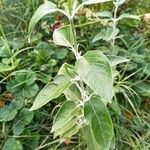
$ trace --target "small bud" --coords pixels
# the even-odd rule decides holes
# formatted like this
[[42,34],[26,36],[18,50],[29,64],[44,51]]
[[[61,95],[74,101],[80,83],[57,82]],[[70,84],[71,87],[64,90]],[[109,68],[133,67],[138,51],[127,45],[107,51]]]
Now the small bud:
[[150,13],[146,13],[143,18],[144,22],[148,23],[149,21],[150,23]]

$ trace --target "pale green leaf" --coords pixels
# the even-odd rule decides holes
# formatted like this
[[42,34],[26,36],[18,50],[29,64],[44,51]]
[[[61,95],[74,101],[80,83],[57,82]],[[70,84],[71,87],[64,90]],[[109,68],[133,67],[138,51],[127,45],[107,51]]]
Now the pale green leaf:
[[107,55],[107,57],[111,65],[111,66],[115,66],[121,63],[128,62],[131,60],[127,59],[124,57],[112,55]]
[[58,75],[54,80],[54,81],[47,84],[40,92],[37,96],[33,104],[33,105],[30,110],[35,110],[41,107],[47,103],[51,100],[56,98],[58,97],[72,84],[70,80],[66,77],[62,75]]
[[112,66],[112,73],[113,79],[117,78],[115,77],[119,75],[119,72],[116,68],[116,66]]
[[39,7],[34,14],[31,19],[29,26],[28,34],[31,35],[32,32],[34,28],[37,23],[42,17],[46,15],[54,12],[57,11],[57,8],[55,4],[51,2],[47,1]]
[[[68,89],[66,89],[64,93],[67,99],[69,100],[78,101],[76,100],[81,100],[81,95],[80,91],[76,85],[75,84],[71,85]],[[58,72],[58,75],[64,75],[70,79],[72,79],[76,77],[77,76],[77,72],[76,74],[74,66],[70,65],[66,63],[64,63],[61,67]]]
[[65,132],[64,133],[62,136],[64,138],[72,137],[73,135],[77,134],[80,128],[76,123],[75,125],[70,128]]
[[112,18],[112,13],[109,11],[102,11],[95,14],[99,17],[101,17]]
[[57,8],[57,6],[53,3],[48,1],[44,1],[46,2],[40,6],[36,11],[32,17],[29,25],[28,35],[30,36],[35,26],[40,19],[41,21],[41,17],[42,19],[45,15],[50,14],[57,11],[63,14],[68,17],[69,17],[68,14],[67,14],[62,10]]
[[6,64],[0,63],[0,72],[3,72],[1,73],[11,71],[15,69],[18,65],[20,61],[20,59],[16,59],[10,66],[10,64]]
[[84,112],[85,118],[87,122],[90,126],[93,133],[95,139],[100,146],[102,150],[108,150],[110,146],[113,135],[113,127],[109,112],[108,111],[107,107],[105,105],[101,100],[101,98],[95,95],[93,95],[90,100],[86,102],[84,108]]
[[66,97],[68,100],[78,101],[82,99],[81,97],[81,93],[77,86],[74,84],[72,84],[67,90],[66,89],[64,93]]
[[58,72],[58,75],[64,75],[70,79],[75,78],[77,76],[77,72],[76,74],[74,66],[70,65],[71,64],[64,63],[61,67]]
[[123,14],[116,20],[121,20],[126,18],[129,19],[133,19],[140,20],[140,16],[139,16],[132,14]]
[[111,101],[113,94],[113,80],[111,68],[110,64],[108,60],[104,54],[99,51],[88,51],[85,55],[80,58],[76,63],[76,69],[80,77],[95,93],[101,97],[103,101],[107,102],[111,102]]
[[53,42],[57,45],[68,47],[73,47],[74,42],[73,41],[73,37],[74,39],[73,35],[72,30],[70,25],[66,25],[68,26],[61,27],[57,29],[56,28],[53,34]]
[[57,113],[55,118],[53,124],[51,132],[54,132],[55,137],[59,135],[60,136],[62,136],[66,131],[67,133],[69,129],[74,127],[77,123],[77,114],[79,110],[79,109],[73,101],[66,101],[61,107]]
[[110,27],[109,27],[105,29],[103,29],[99,32],[101,33],[99,33],[94,37],[92,41],[93,43],[99,40],[103,40],[108,41],[108,42],[112,40],[114,36],[116,37],[119,33],[119,29],[117,28],[113,31],[114,30]]
[[75,117],[71,118],[68,122],[67,120],[67,123],[63,124],[63,126],[54,132],[54,138],[58,136],[60,136],[62,138],[66,138],[62,136],[65,134],[63,133],[67,133],[70,129],[74,128],[74,126],[77,126],[77,117]]

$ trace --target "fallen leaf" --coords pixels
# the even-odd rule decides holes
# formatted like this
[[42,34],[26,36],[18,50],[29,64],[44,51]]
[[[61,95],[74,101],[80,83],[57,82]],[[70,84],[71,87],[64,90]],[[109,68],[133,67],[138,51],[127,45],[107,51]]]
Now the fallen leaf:
[[6,105],[5,104],[3,100],[0,100],[0,108],[2,108]]
[[134,114],[128,111],[127,110],[124,114],[125,118],[129,120],[132,120],[134,118]]

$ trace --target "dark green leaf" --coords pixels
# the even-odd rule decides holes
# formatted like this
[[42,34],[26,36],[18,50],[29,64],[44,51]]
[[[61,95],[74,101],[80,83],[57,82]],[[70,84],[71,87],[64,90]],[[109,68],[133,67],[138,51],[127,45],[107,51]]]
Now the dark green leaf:
[[22,145],[20,141],[13,138],[9,138],[4,144],[3,150],[23,150],[23,149]]
[[33,97],[37,94],[38,90],[38,86],[36,83],[35,85],[36,75],[34,72],[30,71],[27,72],[22,72],[18,73],[15,77],[16,78],[12,80],[8,83],[7,88],[7,90],[15,94],[17,93],[19,95],[25,97]]
[[100,146],[96,141],[91,130],[91,127],[88,125],[87,125],[83,127],[81,131],[81,132],[83,135],[84,139],[86,142],[88,149],[89,150],[101,150],[101,147]]
[[15,98],[17,99],[12,100],[12,102],[8,105],[7,105],[4,107],[0,109],[0,115],[1,113],[0,118],[0,122],[6,121],[10,121],[10,120],[14,119],[17,113],[17,110],[21,109],[23,105],[23,100],[21,96],[21,98],[19,97]]
[[143,96],[150,97],[150,83],[146,82],[141,82],[137,84],[133,87],[136,89],[136,93],[137,92],[141,95]]
[[63,48],[64,49],[60,48],[62,49],[58,48],[60,49],[56,49],[54,54],[53,57],[53,58],[58,59],[64,59],[66,56],[68,52],[68,50]]
[[95,139],[100,146],[102,150],[108,150],[110,146],[113,135],[113,127],[112,122],[110,116],[110,115],[107,108],[101,100],[102,99],[98,96],[94,95],[95,96],[92,96],[90,100],[86,102],[84,108],[84,112],[85,118],[87,122],[90,126],[93,133],[93,135]]
[[23,108],[20,113],[18,117],[16,119],[14,123],[13,130],[13,131],[15,135],[19,135],[23,132],[26,125],[27,125],[32,121],[34,113],[30,111],[28,110],[30,109],[24,108]]

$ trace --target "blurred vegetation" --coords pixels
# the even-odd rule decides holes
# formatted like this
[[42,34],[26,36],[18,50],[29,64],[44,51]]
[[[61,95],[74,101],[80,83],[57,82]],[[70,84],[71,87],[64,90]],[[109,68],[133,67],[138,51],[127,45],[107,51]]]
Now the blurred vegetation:
[[[52,42],[52,37],[53,29],[59,22],[61,26],[66,21],[65,18],[56,15],[44,17],[39,23],[34,32],[30,44],[27,38],[27,32],[30,20],[37,7],[44,2],[42,0],[0,0],[0,149],[5,150],[28,150],[41,149],[50,150],[59,149],[63,150],[81,149],[85,150],[85,144],[82,138],[77,135],[72,138],[65,141],[64,144],[60,144],[59,139],[53,139],[50,131],[54,114],[56,113],[59,107],[59,103],[65,99],[62,97],[46,105],[45,107],[33,112],[28,111],[32,104],[38,91],[47,83],[52,80],[54,76],[63,62],[74,62],[74,58],[70,52],[63,47],[57,47]],[[150,0],[128,0],[121,8],[117,15],[130,12],[133,14],[141,15],[141,21],[128,20],[124,20],[117,25],[123,37],[121,40],[117,39],[115,50],[112,51],[116,55],[124,56],[132,60],[127,64],[119,65],[117,68],[121,75],[115,84],[116,95],[114,98],[113,104],[109,106],[113,119],[115,131],[115,142],[114,149],[123,150],[146,150],[150,149],[150,65]],[[78,36],[78,40],[81,43],[80,48],[83,52],[96,49],[108,54],[112,53],[110,44],[102,40],[94,43],[91,42],[95,35],[102,29],[107,27],[107,19],[96,20],[93,16],[93,12],[99,12],[103,10],[112,10],[112,5],[108,2],[107,4],[95,5],[89,8],[82,8],[76,18],[76,28]],[[61,7],[64,1],[60,1],[52,0]]]

